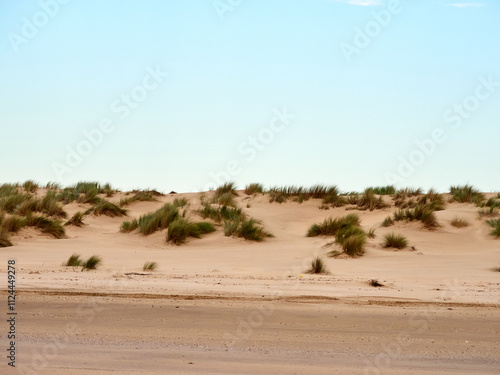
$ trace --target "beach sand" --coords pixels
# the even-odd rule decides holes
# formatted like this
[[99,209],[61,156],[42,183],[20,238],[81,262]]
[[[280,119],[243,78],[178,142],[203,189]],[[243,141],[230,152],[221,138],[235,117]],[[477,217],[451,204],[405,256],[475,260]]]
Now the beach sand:
[[[433,231],[422,228],[421,222],[398,223],[388,228],[380,227],[382,221],[394,211],[394,207],[370,212],[339,208],[319,211],[320,199],[302,202],[270,203],[267,195],[247,196],[240,192],[237,202],[249,215],[259,220],[275,237],[259,243],[224,236],[221,229],[200,239],[191,239],[181,246],[166,244],[164,231],[147,236],[119,231],[120,224],[128,218],[86,216],[84,228],[67,227],[67,239],[51,239],[32,229],[25,229],[11,238],[15,246],[0,249],[0,279],[5,286],[7,261],[15,258],[17,274],[16,325],[17,370],[2,364],[2,373],[65,374],[363,374],[496,374],[500,372],[500,273],[491,269],[500,266],[500,241],[489,235],[490,227],[479,217],[474,204],[452,203],[436,214],[441,227]],[[358,258],[331,258],[326,255],[332,248],[332,238],[304,236],[311,224],[347,213],[359,213],[363,229],[375,228],[376,237],[369,240],[365,254]],[[180,197],[188,198],[195,209],[201,194],[178,194],[160,197],[158,202],[138,202],[127,207],[130,217],[138,217]],[[86,272],[61,266],[73,252],[83,256],[99,255],[104,260],[98,270]],[[404,233],[412,247],[398,251],[384,249],[380,246],[384,233]],[[316,255],[324,257],[330,275],[311,275],[304,272]],[[467,219],[472,225],[459,230],[449,224],[455,216]],[[64,207],[70,216],[91,206],[73,203]],[[145,261],[156,261],[160,267],[154,272],[142,271]],[[375,288],[368,285],[369,279],[377,279],[385,287]],[[109,200],[116,201],[124,196],[121,192]],[[7,305],[7,292],[2,297]]]

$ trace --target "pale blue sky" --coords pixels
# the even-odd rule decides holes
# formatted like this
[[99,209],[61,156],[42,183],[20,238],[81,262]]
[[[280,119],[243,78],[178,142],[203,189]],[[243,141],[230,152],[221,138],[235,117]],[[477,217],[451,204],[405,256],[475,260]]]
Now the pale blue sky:
[[[471,183],[485,191],[500,191],[500,174],[497,170],[500,150],[500,69],[500,2],[495,0],[399,1],[351,0],[241,0],[196,0],[140,1],[54,0],[30,1],[0,0],[0,128],[2,144],[0,151],[0,181],[60,181],[64,186],[84,179],[107,182],[124,189],[151,187],[166,191],[202,191],[230,166],[231,177],[240,187],[252,181],[270,185],[327,183],[336,184],[343,190],[359,190],[370,185],[384,185],[395,179],[398,186],[435,187],[445,192],[451,184]],[[97,129],[104,118],[110,120],[112,129],[95,146],[87,142],[83,132]],[[438,127],[445,133],[426,155],[414,143],[430,137]],[[280,131],[270,129],[270,121],[283,109],[295,116],[286,124],[273,122]],[[123,108],[123,96],[133,92],[138,101],[126,116],[116,108]],[[76,152],[89,152],[71,166],[67,164],[68,147]],[[410,172],[403,171],[401,159],[413,158],[416,164]],[[359,30],[371,34],[369,46],[359,44]],[[253,146],[247,138],[259,135],[269,143]],[[168,73],[153,80],[150,70]],[[345,48],[358,49],[346,59]],[[469,109],[460,113],[458,103]]]

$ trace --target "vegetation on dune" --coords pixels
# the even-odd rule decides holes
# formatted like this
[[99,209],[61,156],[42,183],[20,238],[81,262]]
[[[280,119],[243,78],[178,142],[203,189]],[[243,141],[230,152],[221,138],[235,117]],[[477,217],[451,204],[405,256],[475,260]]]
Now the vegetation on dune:
[[329,272],[323,259],[318,256],[311,261],[310,269],[306,270],[306,273],[313,274],[328,274]]
[[179,212],[178,208],[175,204],[167,203],[156,211],[140,216],[139,220],[134,219],[130,222],[126,222],[122,223],[121,231],[125,232],[129,232],[139,228],[139,232],[144,235],[149,235],[159,230],[166,229],[175,219],[179,217]]
[[385,235],[383,244],[381,245],[385,248],[391,248],[402,249],[408,246],[408,242],[405,236],[392,233]]
[[198,210],[197,213],[205,219],[210,219],[218,223],[225,221],[233,221],[237,219],[242,219],[246,217],[241,208],[230,207],[224,206],[214,206],[204,201],[203,208]]
[[445,210],[446,204],[443,195],[439,194],[433,189],[429,189],[427,193],[419,198],[417,202],[419,202],[416,204],[424,205],[428,204],[430,208],[431,208],[435,211]]
[[305,187],[292,186],[274,187],[268,190],[270,202],[283,203],[292,198],[297,202],[301,203],[310,199],[322,199],[322,203],[325,205],[330,205],[333,207],[339,207],[348,203],[342,196],[341,198],[339,190],[336,186],[329,186],[317,184],[307,188]]
[[450,222],[451,225],[457,228],[462,228],[470,226],[470,224],[466,219],[455,217]]
[[364,232],[355,234],[352,234],[344,238],[340,244],[344,253],[351,257],[361,256],[365,252],[364,248],[366,243],[366,235]]
[[121,207],[124,207],[129,205],[135,202],[144,201],[153,201],[151,202],[157,201],[156,197],[152,194],[149,192],[140,191],[136,193],[131,197],[121,199],[118,205]]
[[273,237],[273,235],[267,231],[261,226],[259,221],[252,218],[248,219],[242,218],[237,218],[233,220],[226,220],[224,224],[224,232],[225,236],[241,237],[247,240],[252,241],[261,242],[266,238]]
[[383,220],[383,221],[381,225],[383,227],[388,227],[394,225],[394,220],[389,216],[387,217]]
[[158,266],[157,262],[153,262],[148,262],[144,263],[143,267],[143,271],[154,271],[156,270]]
[[479,205],[485,200],[485,196],[477,189],[470,185],[466,184],[466,185],[450,186],[450,192],[452,196],[450,200],[451,202],[468,203],[473,203]]
[[228,182],[220,186],[215,190],[214,195],[215,198],[218,198],[223,195],[228,193],[232,195],[237,196],[238,195],[236,191],[236,186],[234,182]]
[[373,287],[382,287],[385,285],[381,283],[376,279],[372,279],[370,280],[369,280],[368,284]]
[[30,193],[34,193],[38,190],[39,186],[35,181],[32,180],[28,180],[24,182],[22,186],[26,192]]
[[493,219],[491,220],[487,220],[486,222],[493,228],[491,232],[489,233],[493,236],[497,238],[500,237],[500,219],[493,220]]
[[102,259],[98,256],[95,255],[90,257],[85,261],[84,260],[81,264],[82,268],[82,271],[94,270],[102,263]]
[[425,204],[418,204],[412,209],[408,208],[404,209],[400,209],[394,213],[393,221],[400,221],[404,220],[409,221],[421,221],[427,229],[435,229],[440,226],[437,220],[432,203],[427,203]]
[[325,219],[322,223],[318,224],[313,224],[309,229],[307,233],[307,237],[324,236],[335,236],[340,229],[344,227],[355,226],[359,226],[360,222],[359,216],[356,214],[350,214],[343,217],[335,218],[329,218]]
[[137,219],[133,219],[132,221],[127,221],[123,222],[120,228],[120,231],[126,233],[131,232],[138,228],[139,226]]
[[177,245],[184,243],[188,237],[200,238],[204,234],[210,233],[215,231],[215,228],[213,224],[206,222],[192,222],[186,219],[182,218],[178,218],[168,225],[167,241]]
[[65,238],[65,228],[61,225],[61,221],[48,219],[48,218],[44,216],[38,215],[29,214],[26,218],[26,225],[29,226],[35,227],[43,233],[50,235],[57,239]]
[[0,226],[0,247],[8,247],[13,246],[12,242],[9,239],[8,235],[4,232],[2,232],[2,228]]
[[1,225],[4,231],[12,233],[16,233],[25,226],[26,226],[26,219],[22,217],[14,215],[13,215],[6,217],[2,218],[1,223]]
[[364,191],[362,195],[358,196],[356,203],[359,209],[364,210],[368,210],[372,211],[376,209],[381,209],[389,207],[389,204],[385,203],[382,196],[377,196],[372,188],[369,188]]
[[93,214],[97,216],[104,215],[111,217],[118,217],[127,216],[127,210],[120,207],[115,204],[108,201],[102,199],[95,205],[85,212],[85,214]]
[[413,208],[417,204],[417,200],[411,197],[416,197],[422,194],[422,188],[405,188],[403,189],[399,189],[394,193],[392,197],[394,201],[394,206],[401,208]]
[[68,259],[64,265],[64,266],[71,267],[76,267],[81,266],[83,262],[79,254],[73,253]]
[[252,195],[258,193],[263,193],[264,191],[264,187],[262,184],[256,183],[251,183],[246,186],[244,191],[246,195]]
[[395,194],[396,190],[394,186],[392,185],[386,185],[388,186],[369,187],[368,189],[372,190],[375,194],[380,195],[391,195]]
[[370,228],[368,232],[367,233],[367,237],[372,239],[373,238],[377,237],[376,236],[375,234],[375,230],[374,228]]
[[81,227],[84,225],[83,220],[83,218],[85,214],[82,212],[78,211],[63,225],[67,226],[70,225],[74,226]]

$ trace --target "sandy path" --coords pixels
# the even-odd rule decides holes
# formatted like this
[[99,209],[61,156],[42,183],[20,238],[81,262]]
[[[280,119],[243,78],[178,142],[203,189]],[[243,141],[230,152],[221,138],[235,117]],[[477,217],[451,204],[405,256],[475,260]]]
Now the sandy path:
[[447,307],[439,304],[392,306],[378,306],[338,300],[264,301],[225,299],[156,299],[108,297],[40,295],[36,293],[21,293],[18,307],[19,317],[18,363],[27,366],[37,362],[36,374],[249,374],[497,374],[500,370],[500,309],[491,307],[461,306]]

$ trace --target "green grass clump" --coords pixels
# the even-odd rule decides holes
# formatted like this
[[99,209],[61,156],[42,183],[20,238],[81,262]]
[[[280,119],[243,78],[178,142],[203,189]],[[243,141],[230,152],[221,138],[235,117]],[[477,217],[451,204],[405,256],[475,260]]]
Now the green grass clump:
[[350,214],[343,217],[335,218],[336,219],[330,218],[325,219],[322,223],[318,224],[313,224],[309,229],[307,233],[307,237],[313,237],[322,235],[327,236],[335,236],[336,234],[341,228],[349,226],[359,226],[360,222],[359,216],[356,214]]
[[85,261],[81,263],[82,269],[82,271],[94,270],[102,263],[102,259],[98,256],[94,255],[95,256],[92,256]]
[[92,213],[97,216],[104,215],[111,217],[121,217],[127,215],[127,210],[120,207],[115,204],[105,200],[101,200],[91,208],[86,211],[86,215]]
[[327,269],[326,265],[323,259],[319,257],[315,257],[311,262],[310,268],[306,271],[306,273],[313,274],[327,274],[329,273]]
[[470,224],[466,219],[455,217],[450,222],[451,225],[457,228],[461,228],[468,227]]
[[386,185],[388,186],[369,187],[368,189],[372,190],[375,194],[380,195],[393,195],[396,191],[395,187],[392,185]]
[[394,213],[394,221],[400,221],[404,220],[409,221],[421,221],[427,229],[435,229],[440,226],[437,220],[432,203],[428,203],[424,204],[418,204],[412,209],[408,208],[399,210]]
[[342,240],[341,244],[340,244],[344,253],[351,257],[361,256],[365,252],[364,247],[366,243],[366,235],[363,231],[363,233],[354,234],[350,235]]
[[178,218],[168,225],[167,242],[171,242],[177,245],[184,243],[188,237],[200,238],[202,234],[210,233],[215,231],[215,228],[213,224],[206,222],[202,222],[198,223],[192,222],[183,218]]
[[48,182],[45,186],[46,189],[53,190],[57,190],[61,189],[61,184],[54,182]]
[[473,203],[477,205],[481,204],[485,200],[485,196],[477,189],[470,185],[466,184],[467,185],[455,186],[450,186],[450,192],[452,196],[452,201],[463,203]]
[[83,218],[85,214],[82,212],[78,211],[63,225],[67,226],[70,225],[74,226],[81,227],[84,225],[83,220]]
[[224,193],[219,196],[214,197],[214,198],[211,203],[216,203],[223,206],[228,206],[235,207],[237,206],[233,196],[233,194],[228,192],[229,193]]
[[258,193],[263,193],[264,191],[264,187],[262,184],[256,183],[252,183],[246,186],[244,191],[246,195],[252,195]]
[[388,227],[394,225],[394,220],[389,216],[385,218],[381,225],[383,226],[381,227]]
[[215,207],[205,202],[202,209],[198,210],[197,213],[205,219],[209,218],[209,219],[213,220],[218,223],[229,220],[233,221],[237,219],[244,219],[245,215],[240,208],[231,207],[223,206],[217,206]]
[[444,200],[443,196],[437,193],[434,189],[430,189],[427,193],[418,199],[418,204],[423,205],[427,204],[435,211],[444,210],[446,206],[445,200]]
[[491,220],[487,220],[486,222],[494,229],[489,233],[493,236],[498,237],[496,238],[500,237],[500,219],[493,220],[493,219]]
[[143,271],[154,271],[156,270],[158,266],[157,262],[145,262],[143,266]]
[[48,219],[47,217],[29,214],[26,218],[26,225],[29,226],[35,227],[43,233],[50,235],[57,239],[65,238],[65,230],[60,221]]
[[189,201],[185,198],[175,198],[173,205],[176,207],[184,207],[188,205]]
[[26,226],[26,219],[22,217],[13,215],[3,219],[1,223],[2,227],[6,232],[15,233],[16,233],[25,226]]
[[64,266],[71,267],[76,267],[81,266],[83,261],[81,259],[79,254],[73,253],[68,259],[64,265]]
[[22,186],[26,192],[30,193],[34,193],[38,190],[39,186],[35,181],[32,180],[28,180],[24,182]]
[[157,199],[150,192],[146,192],[140,191],[136,193],[131,197],[127,198],[120,199],[119,206],[122,207],[127,206],[135,202],[142,201],[157,201]]
[[364,191],[362,195],[359,196],[356,203],[359,209],[372,211],[376,209],[382,209],[390,206],[384,202],[382,196],[377,197],[376,194],[372,188],[369,188]]
[[14,213],[18,207],[19,207],[27,201],[31,200],[32,196],[28,194],[21,194],[17,192],[11,195],[7,195],[0,199],[0,211],[8,213]]
[[5,184],[0,185],[0,198],[8,197],[9,196],[18,194],[18,189],[17,185],[8,183],[3,183]]
[[236,196],[238,195],[236,191],[236,186],[234,182],[228,182],[220,186],[215,190],[214,197],[217,198],[218,198],[224,194],[229,193]]
[[[166,229],[173,221],[179,217],[179,212],[177,206],[167,203],[165,205],[153,213],[149,213],[140,217],[137,223],[139,228],[140,233],[144,235],[149,235],[159,230]],[[132,227],[136,225],[132,221]]]
[[390,234],[385,235],[383,244],[381,245],[385,248],[391,248],[402,249],[408,246],[408,242],[405,236],[392,233]]
[[224,232],[225,236],[229,236],[240,237],[250,241],[260,242],[269,237],[273,237],[273,235],[265,230],[256,219],[250,218],[251,219],[237,218],[234,220],[226,220],[224,224]]
[[137,219],[132,219],[134,220],[130,221],[123,222],[120,228],[120,231],[124,233],[128,233],[133,231],[139,227],[139,225]]
[[375,233],[375,229],[374,228],[370,228],[367,234],[367,237],[373,239],[371,238],[375,238],[376,237]]

